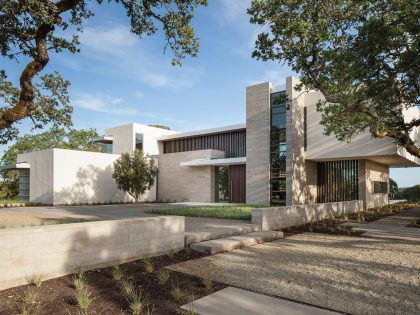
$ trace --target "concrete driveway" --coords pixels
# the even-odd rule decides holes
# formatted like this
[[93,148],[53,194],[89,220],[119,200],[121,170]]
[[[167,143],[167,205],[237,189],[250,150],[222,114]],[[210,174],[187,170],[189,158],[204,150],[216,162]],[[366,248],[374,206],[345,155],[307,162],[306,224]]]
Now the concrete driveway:
[[[183,207],[201,205],[197,203],[151,203],[149,204],[141,204],[137,205],[129,204],[107,205],[64,206],[48,206],[26,207],[0,208],[0,227],[16,227],[36,225],[43,219],[78,218],[93,220],[110,220],[134,218],[150,216],[156,216],[158,215],[145,213],[146,209]],[[186,232],[195,231],[204,231],[213,228],[248,223],[247,221],[191,217],[186,217]]]

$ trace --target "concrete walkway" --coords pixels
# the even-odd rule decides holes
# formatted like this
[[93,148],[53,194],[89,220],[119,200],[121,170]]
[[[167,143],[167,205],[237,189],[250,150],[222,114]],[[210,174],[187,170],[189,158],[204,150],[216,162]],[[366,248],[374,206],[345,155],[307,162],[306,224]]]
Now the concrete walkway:
[[393,315],[420,315],[420,246],[416,243],[389,239],[385,240],[375,238],[355,237],[309,233],[303,233],[272,242],[239,249],[170,266],[169,269],[201,277],[209,277],[214,280],[233,286],[269,295],[292,300],[352,314]]
[[365,231],[361,236],[379,238],[400,240],[416,242],[420,242],[420,228],[411,227],[407,227],[411,220],[417,217],[420,217],[420,207],[415,207],[417,208],[410,209],[399,214],[386,217],[382,219],[369,223],[346,223],[342,225],[344,225],[353,227],[360,231]]
[[[111,220],[133,218],[154,216],[158,215],[146,213],[146,209],[184,207],[201,205],[198,203],[151,203],[149,204],[140,204],[136,205],[130,204],[104,205],[65,206],[48,206],[0,208],[0,228],[7,227],[20,227],[40,224],[42,219],[76,218],[80,218],[92,220]],[[200,231],[201,232],[212,231],[229,226],[248,224],[248,221],[219,219],[194,217],[186,217],[185,224],[185,228],[186,232]]]
[[186,305],[182,306],[183,309],[188,310],[193,309],[197,314],[202,315],[277,315],[281,314],[288,315],[337,315],[338,313],[298,303],[272,297],[232,287],[228,287],[224,289]]

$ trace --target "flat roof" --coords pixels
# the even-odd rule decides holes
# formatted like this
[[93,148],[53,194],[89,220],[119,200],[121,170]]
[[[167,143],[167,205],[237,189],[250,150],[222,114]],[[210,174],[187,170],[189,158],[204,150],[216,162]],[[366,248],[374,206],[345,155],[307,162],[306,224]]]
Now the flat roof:
[[30,169],[30,164],[26,162],[21,162],[19,163],[9,164],[1,166],[0,167],[0,171],[7,170],[11,170],[26,169]]
[[159,141],[163,141],[182,138],[183,138],[202,135],[226,132],[236,130],[244,129],[246,128],[246,124],[235,124],[237,125],[232,125],[215,128],[201,130],[189,132],[178,133],[176,134],[163,136],[158,138]]
[[96,138],[94,138],[90,141],[92,142],[101,143],[109,144],[113,143],[113,137],[111,136],[104,135]]

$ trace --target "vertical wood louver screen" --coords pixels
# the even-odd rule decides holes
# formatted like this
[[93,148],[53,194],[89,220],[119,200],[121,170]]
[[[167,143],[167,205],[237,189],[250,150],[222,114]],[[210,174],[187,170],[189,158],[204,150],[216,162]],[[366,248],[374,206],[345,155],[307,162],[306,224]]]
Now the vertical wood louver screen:
[[225,151],[225,158],[242,157],[246,157],[246,130],[244,129],[234,131],[198,136],[196,136],[180,139],[169,140],[164,142],[164,153],[173,153],[190,151],[211,149]]
[[342,160],[344,161],[339,161],[317,162],[317,202],[319,203],[357,200],[359,196],[358,197],[359,185],[358,187],[359,178],[358,174],[359,168],[359,164],[357,160]]

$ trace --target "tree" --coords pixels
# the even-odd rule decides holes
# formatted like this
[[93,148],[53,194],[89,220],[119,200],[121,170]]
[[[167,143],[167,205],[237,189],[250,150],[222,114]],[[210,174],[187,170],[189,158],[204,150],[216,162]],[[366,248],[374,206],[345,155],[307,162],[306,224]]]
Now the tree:
[[401,193],[402,198],[405,199],[415,201],[419,201],[420,199],[420,185],[415,185],[411,187],[409,187],[404,189]]
[[389,186],[390,184],[389,191],[389,195],[390,199],[395,199],[397,197],[399,190],[398,185],[391,177],[389,180]]
[[[80,129],[82,130],[71,129],[67,131],[54,125],[50,130],[39,134],[30,135],[26,135],[17,139],[15,143],[6,150],[1,158],[0,163],[3,165],[16,163],[18,154],[54,148],[69,149],[97,152],[106,152],[105,145],[89,142],[94,138],[99,136],[95,129]],[[19,172],[11,170],[1,173],[2,179],[0,186],[0,198],[12,198],[16,197],[19,191],[18,184]]]
[[98,152],[105,152],[106,150],[104,144],[94,143],[91,142],[92,139],[98,137],[98,132],[94,129],[82,129],[78,130],[74,129],[67,130],[54,126],[49,130],[40,134],[26,135],[17,139],[16,142],[7,149],[0,160],[1,164],[9,164],[16,163],[16,159],[18,154],[26,153],[34,151],[44,150],[54,148]]
[[359,133],[369,131],[374,138],[390,137],[414,156],[420,157],[420,146],[409,136],[413,129],[420,126],[420,117],[415,117],[409,121],[404,121],[403,110],[420,105],[420,14],[418,0],[372,0],[368,1],[334,0],[319,1],[315,0],[253,0],[248,12],[251,22],[265,27],[266,31],[260,32],[252,56],[263,61],[270,60],[285,62],[300,75],[301,83],[296,89],[301,91],[316,89],[322,92],[326,100],[318,101],[317,108],[322,114],[322,124],[327,135],[334,134],[338,140],[350,140]]
[[116,182],[119,189],[130,194],[135,200],[135,202],[138,202],[140,197],[148,190],[150,190],[158,173],[158,169],[155,165],[155,161],[147,156],[143,155],[142,151],[136,149],[132,155],[125,153],[121,155],[121,157],[114,162],[113,178]]
[[[3,101],[0,110],[0,143],[6,143],[18,135],[16,123],[25,118],[31,118],[35,128],[40,128],[50,123],[70,127],[72,109],[70,105],[67,91],[70,83],[62,78],[59,73],[45,74],[35,81],[37,77],[49,62],[49,52],[61,53],[66,50],[72,53],[77,53],[79,44],[78,33],[83,30],[84,21],[94,14],[88,8],[88,0],[0,0],[0,47],[2,56],[18,62],[19,58],[28,61],[19,78],[20,87],[16,87],[7,78],[6,72],[0,69],[0,97]],[[199,44],[191,24],[195,7],[207,5],[207,0],[107,0],[119,4],[124,8],[131,23],[131,32],[139,37],[155,34],[161,27],[165,41],[165,52],[168,46],[173,52],[172,64],[181,65],[181,61],[186,55],[197,56]],[[63,31],[68,31],[71,26],[75,29],[71,38],[62,36]],[[100,6],[105,0],[95,0]]]
[[148,126],[153,127],[167,130],[171,130],[171,128],[167,126],[158,124],[151,124]]

